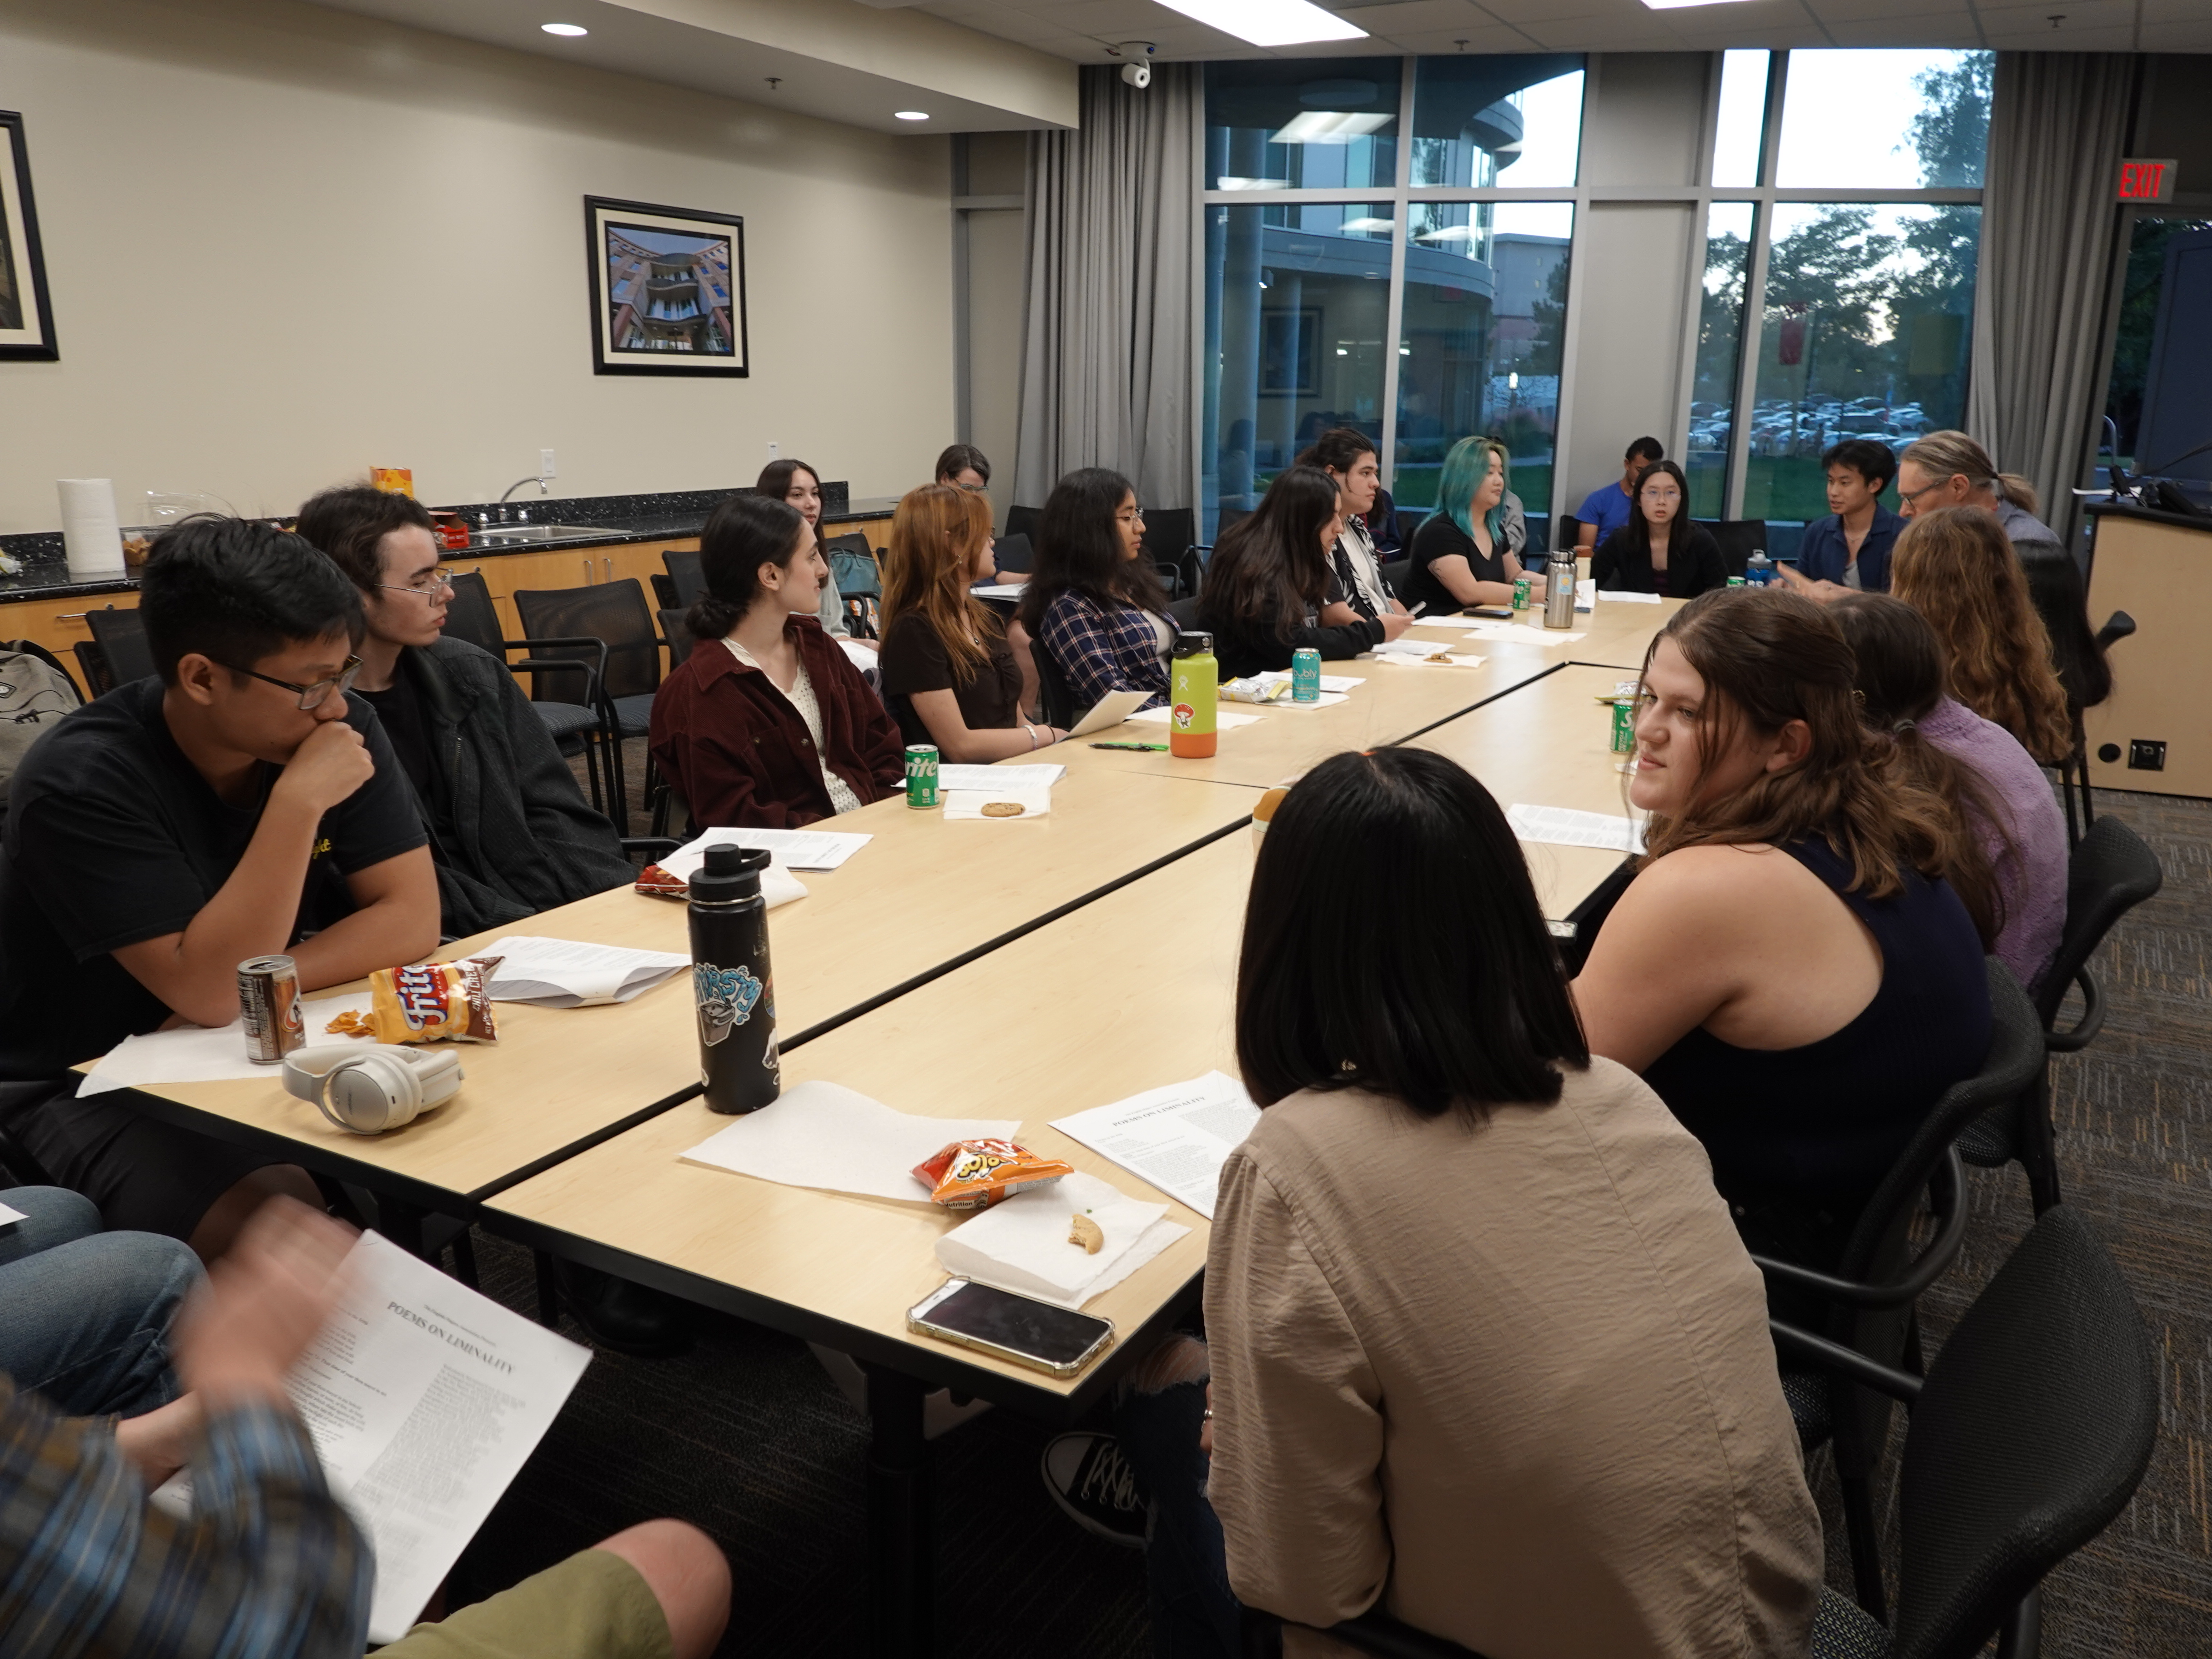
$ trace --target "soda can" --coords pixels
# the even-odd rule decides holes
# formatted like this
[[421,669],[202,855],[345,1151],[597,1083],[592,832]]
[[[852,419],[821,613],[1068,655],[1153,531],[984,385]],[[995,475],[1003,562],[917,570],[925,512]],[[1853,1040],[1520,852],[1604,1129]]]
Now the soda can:
[[920,744],[906,745],[904,755],[906,802],[910,808],[930,809],[939,806],[939,751],[934,744]]
[[1611,751],[1616,754],[1633,753],[1635,746],[1635,709],[1633,702],[1616,700],[1613,705],[1611,735]]
[[1321,658],[1317,650],[1308,647],[1294,651],[1291,666],[1291,693],[1293,701],[1298,702],[1316,702],[1320,697]]
[[1730,588],[1741,588],[1747,585],[1744,577],[1731,576],[1727,579],[1726,586]]
[[1516,579],[1513,584],[1511,605],[1515,611],[1526,611],[1529,606],[1531,597],[1531,581],[1525,574]]
[[236,971],[247,1058],[256,1064],[276,1064],[304,1044],[304,1030],[295,960],[287,954],[254,957],[240,963]]

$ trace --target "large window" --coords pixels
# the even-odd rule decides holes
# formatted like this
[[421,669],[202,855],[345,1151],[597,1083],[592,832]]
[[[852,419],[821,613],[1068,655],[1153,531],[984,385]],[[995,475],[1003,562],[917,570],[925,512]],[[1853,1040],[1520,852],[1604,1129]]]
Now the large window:
[[2145,215],[2133,220],[2123,297],[2110,374],[2106,413],[2111,424],[2100,447],[2100,465],[2116,459],[2129,471],[2162,471],[2179,456],[2139,453],[2139,428],[2170,244],[2179,236],[2212,230],[2212,219]]

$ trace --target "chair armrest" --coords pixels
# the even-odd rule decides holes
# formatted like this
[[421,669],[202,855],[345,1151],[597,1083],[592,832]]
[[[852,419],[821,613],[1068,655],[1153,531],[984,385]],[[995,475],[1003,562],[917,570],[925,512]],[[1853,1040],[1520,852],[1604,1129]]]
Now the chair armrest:
[[2095,642],[2101,650],[2120,641],[2133,635],[2137,629],[2137,624],[2132,616],[2124,611],[2114,611],[2095,636]]
[[1956,1145],[1947,1147],[1939,1171],[1948,1175],[1951,1208],[1942,1215],[1939,1233],[1900,1279],[1887,1285],[1869,1285],[1753,1254],[1751,1259],[1765,1274],[1854,1305],[1875,1308],[1897,1307],[1917,1300],[1952,1264],[1962,1246],[1967,1228],[1968,1211],[1965,1198],[1964,1165]]
[[2062,1053],[2077,1052],[2085,1048],[2098,1036],[2106,1018],[2106,1006],[2099,984],[2086,965],[2075,971],[2075,982],[2083,994],[2084,1010],[2081,1018],[2070,1028],[2064,1030],[2052,1030],[2046,1031],[2045,1038],[2046,1051]]
[[583,670],[587,674],[585,702],[597,707],[605,701],[602,694],[608,649],[605,641],[594,636],[547,636],[501,641],[502,650],[587,649],[596,653],[594,660],[569,658],[541,658],[532,655],[507,665],[514,673]]
[[626,855],[643,855],[648,862],[654,861],[677,850],[683,843],[672,837],[620,837],[622,848]]
[[1810,1361],[1817,1368],[1839,1374],[1847,1379],[1911,1405],[1917,1401],[1923,1385],[1921,1378],[1883,1365],[1840,1343],[1769,1318],[1770,1331],[1780,1355]]

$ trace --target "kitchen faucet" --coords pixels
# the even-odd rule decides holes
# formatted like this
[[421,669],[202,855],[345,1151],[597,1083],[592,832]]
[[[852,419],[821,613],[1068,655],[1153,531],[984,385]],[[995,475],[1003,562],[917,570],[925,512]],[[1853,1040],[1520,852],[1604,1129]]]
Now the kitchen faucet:
[[[541,498],[546,494],[550,480],[541,474],[534,473],[516,481],[503,491],[498,501],[498,521],[503,524],[508,522],[507,502],[514,490],[534,481],[539,487]],[[528,523],[526,509],[522,509],[521,522]]]

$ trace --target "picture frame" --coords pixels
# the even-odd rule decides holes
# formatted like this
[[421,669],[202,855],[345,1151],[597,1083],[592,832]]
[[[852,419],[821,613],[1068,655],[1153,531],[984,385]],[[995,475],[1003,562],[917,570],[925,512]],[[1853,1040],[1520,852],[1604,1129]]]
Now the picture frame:
[[1322,314],[1320,307],[1309,307],[1264,311],[1261,317],[1260,392],[1263,396],[1316,396],[1319,389],[1319,349]]
[[589,266],[593,370],[597,374],[747,377],[750,371],[744,268],[743,216],[586,195],[584,200]]
[[21,113],[0,109],[0,362],[56,362],[58,356]]

